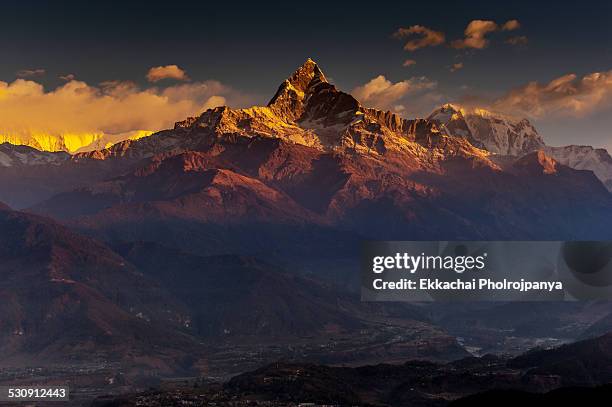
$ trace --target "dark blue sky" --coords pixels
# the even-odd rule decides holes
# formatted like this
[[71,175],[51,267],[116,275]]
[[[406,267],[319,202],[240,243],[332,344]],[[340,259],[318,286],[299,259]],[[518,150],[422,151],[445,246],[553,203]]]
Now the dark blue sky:
[[[494,97],[532,81],[544,83],[568,73],[582,75],[612,70],[612,2],[600,1],[560,2],[530,1],[465,1],[333,2],[250,2],[140,1],[106,2],[2,1],[0,32],[0,81],[11,82],[19,70],[42,68],[48,73],[37,80],[52,88],[60,83],[56,76],[71,73],[90,84],[113,79],[135,81],[145,86],[144,74],[151,66],[177,64],[195,81],[216,79],[252,96],[263,103],[274,92],[280,81],[308,57],[315,59],[340,88],[349,90],[381,74],[394,83],[415,76],[424,76],[437,83],[439,93],[453,98],[463,94]],[[445,45],[408,52],[402,49],[403,42],[390,37],[399,28],[418,24],[446,33],[447,40],[460,39],[467,24],[474,19],[492,20],[500,24],[511,19],[519,19],[522,28],[514,33],[490,33],[491,45],[486,49],[469,51],[453,49]],[[612,138],[610,115],[599,112],[592,117],[587,139],[601,145],[609,145],[605,137]],[[530,40],[527,46],[516,47],[503,43],[511,35],[524,35]],[[544,116],[539,125],[548,132],[561,132],[567,125],[559,126]],[[407,69],[401,63],[408,58],[416,60],[417,64]],[[449,66],[462,61],[463,69],[450,73]],[[572,135],[563,133],[559,140],[565,142]]]

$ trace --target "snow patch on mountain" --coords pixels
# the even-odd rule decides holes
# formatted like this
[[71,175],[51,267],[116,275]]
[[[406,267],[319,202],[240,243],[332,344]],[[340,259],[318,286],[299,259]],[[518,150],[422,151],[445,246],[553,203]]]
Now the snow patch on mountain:
[[600,148],[595,148],[591,146],[570,145],[561,147],[545,147],[544,151],[551,156],[557,161],[562,164],[578,170],[588,170],[593,171],[595,175],[599,178],[610,191],[612,191],[612,158],[606,149]]
[[452,136],[466,138],[476,146],[496,154],[519,156],[544,147],[544,142],[533,125],[526,119],[519,119],[506,115],[482,109],[468,109],[452,104],[445,104],[431,113],[428,119],[437,123],[448,134]]

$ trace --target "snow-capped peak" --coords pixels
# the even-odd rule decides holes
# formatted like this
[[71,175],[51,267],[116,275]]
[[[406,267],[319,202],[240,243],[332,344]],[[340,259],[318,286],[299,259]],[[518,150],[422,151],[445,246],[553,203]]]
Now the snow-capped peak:
[[492,153],[506,155],[514,155],[519,156],[544,147],[544,142],[532,124],[526,119],[513,118],[507,115],[480,108],[464,108],[455,104],[446,104],[433,111],[428,119],[436,122],[450,135],[467,139],[478,147],[483,148]]
[[612,159],[606,149],[597,149],[590,146],[578,146],[574,145],[559,147],[548,147],[533,125],[525,118],[519,118],[481,108],[465,108],[455,104],[447,103],[434,110],[427,119],[439,124],[441,130],[452,136],[465,138],[477,147],[485,149],[494,154],[507,155],[521,157],[532,152],[542,150],[561,164],[580,170],[591,170],[600,180],[612,192]]

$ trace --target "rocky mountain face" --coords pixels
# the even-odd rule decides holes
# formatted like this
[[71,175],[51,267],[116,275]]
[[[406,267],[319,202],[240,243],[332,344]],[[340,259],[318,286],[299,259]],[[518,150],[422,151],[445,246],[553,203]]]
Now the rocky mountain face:
[[497,155],[507,155],[519,157],[530,152],[541,150],[562,164],[575,169],[592,171],[604,184],[608,190],[612,191],[612,158],[606,150],[585,146],[572,145],[560,147],[547,146],[534,127],[527,119],[519,119],[481,109],[468,109],[452,104],[446,104],[431,113],[428,119],[438,124],[446,134],[464,138],[474,145]]

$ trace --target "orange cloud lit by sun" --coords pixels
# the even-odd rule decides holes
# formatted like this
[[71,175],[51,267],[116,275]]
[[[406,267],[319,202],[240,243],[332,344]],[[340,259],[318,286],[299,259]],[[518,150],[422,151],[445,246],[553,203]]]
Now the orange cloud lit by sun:
[[200,113],[205,109],[230,103],[235,104],[245,103],[246,98],[218,81],[193,82],[162,88],[155,87],[143,89],[130,82],[111,81],[95,86],[73,79],[48,92],[40,83],[30,80],[18,79],[11,83],[0,81],[0,142],[29,145],[47,151],[66,151],[73,152],[86,148],[105,147],[117,139],[139,137],[173,126],[175,122]]

